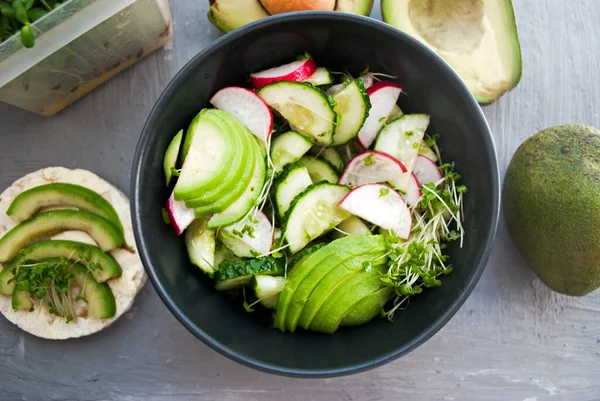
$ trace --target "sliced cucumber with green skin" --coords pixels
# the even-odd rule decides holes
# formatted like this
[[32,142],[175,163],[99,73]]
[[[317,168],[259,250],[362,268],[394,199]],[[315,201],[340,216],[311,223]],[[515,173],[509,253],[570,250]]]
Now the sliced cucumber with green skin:
[[342,172],[344,168],[344,162],[342,157],[339,151],[335,148],[324,148],[314,147],[308,152],[312,155],[321,157],[331,164],[331,165],[335,167],[338,173]]
[[0,272],[0,294],[5,295],[9,295],[13,293],[15,286],[15,282],[8,282],[13,279],[14,275],[10,266],[6,265]]
[[187,228],[185,235],[185,240],[186,246],[191,263],[200,268],[200,270],[212,277],[215,270],[215,232],[206,228],[207,218],[201,218],[196,220]]
[[327,147],[333,144],[333,135],[337,121],[336,115],[326,95],[318,89],[309,84],[294,82],[281,81],[266,85],[258,91],[258,95],[270,106],[279,112],[290,124],[293,130],[309,136],[320,146]]
[[6,213],[10,218],[16,222],[21,222],[29,219],[39,212],[42,208],[59,206],[64,207],[74,207],[80,210],[95,214],[109,221],[122,231],[123,229],[118,215],[112,205],[104,198],[96,192],[82,186],[65,183],[53,183],[32,188],[21,193],[15,197]]
[[252,278],[251,286],[253,289],[256,297],[265,308],[271,309],[275,309],[277,305],[280,294],[287,280],[283,277],[276,277],[264,275],[257,275]]
[[340,326],[358,326],[366,323],[377,317],[394,292],[393,287],[385,287],[362,299],[353,305],[351,307],[340,323]]
[[289,246],[289,250],[293,254],[299,251],[316,238],[324,234],[351,215],[349,213],[337,207],[338,202],[350,191],[347,187],[339,185],[323,182],[321,183],[313,184],[295,198],[283,219],[284,235],[285,239]]
[[333,138],[333,145],[337,146],[345,144],[356,138],[368,116],[371,105],[368,94],[365,88],[362,80],[359,78],[351,82],[340,91],[334,94],[333,98],[336,104],[334,110],[340,118],[340,122],[336,128]]
[[296,163],[287,166],[278,178],[275,190],[275,198],[279,215],[280,216],[284,216],[295,197],[312,185],[312,181],[307,169],[302,163]]
[[403,163],[408,172],[412,172],[417,158],[420,145],[430,121],[429,115],[423,114],[406,114],[384,126],[379,133],[375,145],[375,150],[387,153]]
[[90,235],[104,252],[126,245],[122,231],[109,221],[94,214],[77,210],[53,210],[41,213],[31,219],[17,225],[4,235],[0,240],[0,262],[4,263],[12,259],[19,250],[37,242],[42,238],[62,232],[71,230],[82,231]]
[[239,261],[224,261],[219,265],[219,269],[214,273],[215,287],[218,291],[223,291],[241,287],[249,284],[253,276],[258,275],[262,275],[279,276],[283,274],[284,268],[282,260],[267,256],[268,257]]
[[166,186],[169,186],[173,177],[173,169],[176,168],[183,135],[183,130],[180,130],[175,136],[170,143],[165,153],[163,161],[163,168],[165,176]]
[[272,140],[270,155],[275,171],[279,172],[288,164],[298,161],[312,146],[312,142],[310,138],[306,136],[293,131],[290,131],[279,135]]
[[244,191],[252,177],[252,171],[245,166],[253,166],[256,158],[262,158],[260,150],[256,144],[253,134],[234,117],[226,112],[223,112],[215,118],[220,118],[222,127],[236,134],[239,140],[238,147],[233,149],[234,153],[244,152],[245,154],[241,157],[237,156],[231,165],[220,167],[228,169],[228,173],[222,177],[222,182],[217,183],[214,187],[207,187],[205,191],[197,198],[185,200],[187,208],[194,208],[196,212],[196,216],[204,216],[223,211],[235,201]]
[[217,240],[215,247],[214,263],[215,271],[219,268],[222,262],[227,260],[234,261],[240,261],[241,259],[234,255],[229,249],[219,242]]
[[[266,163],[262,156],[255,159],[254,170],[251,180],[245,190],[238,199],[234,202],[225,210],[212,216],[207,225],[207,229],[215,229],[218,227],[230,225],[242,219],[252,208],[256,203],[261,192],[265,184],[266,176]],[[252,141],[255,147],[255,151],[260,150],[256,141]]]
[[332,76],[328,69],[324,67],[318,67],[314,73],[310,77],[303,81],[304,82],[309,83],[314,86],[328,85],[333,84],[334,81]]
[[338,225],[336,230],[332,231],[332,236],[337,239],[349,235],[372,235],[372,233],[367,225],[359,218],[355,216],[351,216],[345,220]]
[[84,298],[87,305],[87,313],[88,317],[101,318],[110,318],[115,316],[116,312],[116,303],[114,295],[107,283],[100,283],[95,280],[88,269],[84,266],[78,263],[72,263],[69,268],[69,272],[73,275],[76,285],[81,288],[81,293]]
[[218,234],[219,240],[237,256],[243,258],[249,258],[267,255],[270,251],[274,241],[274,235],[273,228],[270,221],[263,212],[251,213],[243,219],[231,225],[225,227],[221,227]]
[[11,304],[14,310],[30,310],[34,306],[30,294],[28,290],[15,289],[12,294]]
[[65,240],[44,240],[36,243],[26,248],[20,250],[12,261],[5,268],[11,268],[22,262],[38,262],[46,259],[57,258],[65,258],[82,264],[88,267],[92,264],[101,267],[92,271],[95,280],[99,282],[104,282],[110,279],[122,276],[122,269],[118,262],[111,255],[101,251],[98,247],[80,242]]
[[[232,129],[225,121],[236,121],[232,115],[224,111],[215,109],[204,109],[195,117],[190,126],[183,145],[182,152],[186,155],[181,172],[174,190],[175,200],[189,200],[201,197],[204,193],[221,189],[226,193],[244,171],[249,153],[245,135]],[[247,135],[251,134],[245,131]]]
[[424,140],[419,144],[418,154],[424,156],[428,158],[434,162],[438,162],[439,159],[437,155],[427,144]]
[[339,175],[335,167],[328,162],[324,158],[317,156],[305,156],[300,159],[300,163],[302,163],[306,168],[312,181],[312,182],[316,183],[324,181],[331,183],[337,183],[339,179]]

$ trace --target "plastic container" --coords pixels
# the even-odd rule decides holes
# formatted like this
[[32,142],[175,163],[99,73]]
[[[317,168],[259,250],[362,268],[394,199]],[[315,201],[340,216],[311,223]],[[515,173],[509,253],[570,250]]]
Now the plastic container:
[[172,26],[168,0],[70,0],[32,25],[36,34],[36,45],[30,49],[23,48],[20,37],[14,36],[0,44],[0,100],[35,113],[50,116],[56,113],[118,73],[165,44],[172,39]]

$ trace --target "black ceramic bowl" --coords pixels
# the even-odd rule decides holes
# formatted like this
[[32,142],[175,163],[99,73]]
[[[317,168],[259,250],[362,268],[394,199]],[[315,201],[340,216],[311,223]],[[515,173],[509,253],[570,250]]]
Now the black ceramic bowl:
[[[412,38],[376,20],[339,13],[306,12],[273,17],[249,25],[219,39],[191,60],[176,76],[159,99],[145,126],[135,155],[132,178],[132,210],[136,239],[144,265],[155,288],[166,305],[185,327],[212,348],[237,361],[261,370],[286,375],[310,377],[332,376],[353,373],[377,366],[409,352],[430,338],[454,315],[469,295],[483,270],[492,247],[498,219],[500,186],[498,165],[492,136],[479,106],[456,74],[437,56]],[[455,163],[469,189],[465,199],[465,242],[461,250],[455,242],[449,249],[455,272],[444,278],[442,287],[428,290],[412,299],[409,308],[396,314],[393,324],[381,318],[358,328],[343,328],[333,335],[305,333],[284,334],[270,328],[268,316],[246,313],[239,302],[232,302],[214,289],[212,281],[189,263],[184,243],[161,218],[161,209],[169,195],[162,173],[162,158],[171,138],[180,129],[187,126],[195,114],[209,105],[209,99],[218,89],[232,85],[247,85],[247,74],[288,62],[307,50],[319,64],[337,71],[348,71],[356,75],[365,68],[397,76],[404,89],[400,104],[403,111],[429,113],[432,117],[431,132],[439,132],[444,159]]]

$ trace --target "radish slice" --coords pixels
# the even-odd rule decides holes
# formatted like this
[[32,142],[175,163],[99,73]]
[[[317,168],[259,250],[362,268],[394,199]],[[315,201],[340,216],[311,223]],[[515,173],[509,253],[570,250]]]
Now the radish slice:
[[419,201],[422,195],[420,183],[414,173],[410,173],[410,178],[408,179],[408,183],[406,189],[402,195],[406,203],[410,206],[415,206]]
[[237,257],[256,257],[260,255],[268,255],[274,242],[274,232],[273,227],[267,216],[262,211],[255,215],[252,213],[248,214],[245,218],[231,225],[219,229],[219,238],[223,244],[233,252]]
[[403,239],[409,239],[412,226],[412,219],[410,211],[402,197],[392,188],[386,185],[378,184],[365,184],[354,189],[343,198],[337,206],[351,213],[385,229],[393,230],[396,235]]
[[227,87],[217,92],[210,100],[211,104],[217,108],[228,112],[234,116],[254,134],[258,138],[265,142],[267,141],[272,131],[273,120],[273,116],[270,109],[263,100],[252,91],[245,88],[237,87]]
[[391,82],[381,81],[373,84],[368,90],[368,93],[371,104],[369,115],[359,133],[357,139],[359,144],[365,149],[371,146],[378,133],[385,123],[390,113],[393,109],[397,102],[402,89],[398,84]]
[[177,235],[181,235],[185,230],[196,218],[193,209],[186,208],[185,201],[175,201],[173,193],[168,200],[166,207],[172,227],[173,227]]
[[338,182],[339,184],[354,187],[366,184],[389,182],[393,185],[396,185],[399,178],[403,177],[403,173],[407,171],[403,164],[393,157],[382,152],[374,151],[368,151],[360,154],[352,159],[348,164],[343,174]]
[[259,72],[251,74],[249,78],[252,86],[257,89],[276,81],[303,81],[310,77],[315,72],[317,68],[315,61],[310,58],[306,58],[306,59],[295,61],[291,63]]
[[365,89],[368,89],[372,87],[374,83],[374,80],[372,75],[370,74],[364,74],[366,75],[362,75],[359,77],[363,82]]
[[421,185],[425,185],[430,183],[434,183],[442,179],[442,174],[435,162],[434,162],[425,156],[419,155],[416,160],[414,168],[414,173],[418,180]]

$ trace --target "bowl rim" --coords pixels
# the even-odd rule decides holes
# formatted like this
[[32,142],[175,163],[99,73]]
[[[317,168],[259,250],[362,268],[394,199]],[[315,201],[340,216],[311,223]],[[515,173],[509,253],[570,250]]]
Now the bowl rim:
[[[134,234],[139,254],[149,278],[162,301],[169,310],[186,329],[211,348],[227,358],[246,366],[267,373],[296,378],[322,378],[337,377],[361,372],[381,366],[411,352],[434,336],[458,311],[470,295],[485,269],[495,241],[500,214],[501,180],[497,153],[493,135],[480,106],[466,85],[455,71],[443,59],[421,42],[407,34],[381,21],[369,17],[339,12],[317,11],[302,11],[272,16],[250,23],[222,36],[204,48],[179,70],[164,89],[151,111],[143,128],[134,155],[130,189],[132,195],[131,210]],[[360,363],[351,364],[343,367],[323,369],[296,369],[263,362],[257,359],[248,357],[212,340],[201,328],[194,324],[172,300],[158,279],[146,245],[141,235],[140,198],[141,161],[149,150],[147,146],[155,123],[159,115],[171,98],[173,93],[187,76],[191,74],[198,64],[228,42],[234,41],[259,27],[306,19],[315,20],[349,20],[359,25],[368,25],[380,31],[388,31],[419,48],[431,58],[432,62],[440,64],[466,93],[468,101],[475,112],[474,118],[479,119],[483,127],[482,138],[489,155],[490,173],[492,177],[492,213],[489,232],[485,238],[483,251],[480,260],[459,295],[448,309],[437,319],[430,323],[425,334],[409,342],[403,347]]]

